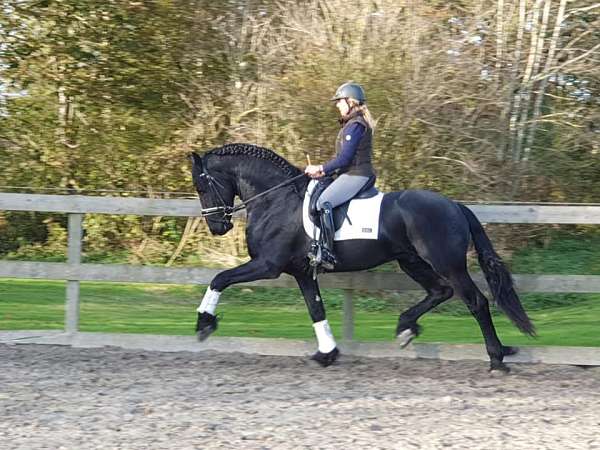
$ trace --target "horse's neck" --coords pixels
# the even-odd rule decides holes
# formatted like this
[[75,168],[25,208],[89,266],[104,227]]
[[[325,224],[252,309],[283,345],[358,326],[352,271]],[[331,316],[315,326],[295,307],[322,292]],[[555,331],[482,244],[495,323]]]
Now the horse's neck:
[[[259,170],[245,173],[240,173],[238,177],[238,193],[242,201],[246,201],[253,197],[262,193],[282,183],[284,183],[292,177],[281,174],[273,175]],[[276,191],[269,195],[277,195]]]
[[271,180],[261,178],[261,176],[256,174],[242,174],[238,179],[239,195],[242,201],[246,201],[251,198],[265,191],[275,185],[270,182]]
[[[247,207],[249,211],[255,213],[252,215],[259,218],[265,210],[265,208],[270,209],[275,205],[279,205],[287,211],[301,207],[303,195],[307,184],[300,180],[296,180],[276,189],[262,197],[250,202]],[[262,193],[278,185],[287,181],[291,178],[283,175],[270,177],[253,174],[247,177],[241,176],[238,179],[239,194],[241,199],[245,202]]]
[[[234,183],[235,183],[237,194],[244,203],[256,196],[274,187],[291,179],[295,174],[293,173],[289,174],[283,171],[278,170],[274,170],[272,164],[258,160],[253,161],[249,163],[245,161],[239,164],[235,164],[230,160],[225,161],[217,160],[208,169],[223,172]],[[302,179],[291,182],[291,184],[275,190],[264,197],[250,203],[254,207],[260,205],[267,204],[274,200],[281,199],[287,194],[292,193],[291,186],[293,185],[298,193],[293,194],[300,202],[308,181]],[[294,201],[285,196],[285,201]],[[289,207],[295,207],[291,203]],[[298,174],[302,173],[298,170]]]

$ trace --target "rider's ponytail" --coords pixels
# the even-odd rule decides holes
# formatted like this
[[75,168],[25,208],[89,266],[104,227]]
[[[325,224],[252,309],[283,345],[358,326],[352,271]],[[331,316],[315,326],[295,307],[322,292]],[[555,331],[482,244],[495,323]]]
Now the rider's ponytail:
[[358,105],[358,110],[361,111],[364,119],[372,130],[374,130],[376,125],[376,123],[371,114],[366,104],[361,104],[363,105]]
[[359,103],[354,99],[350,98],[349,100],[352,104],[353,110],[360,111],[364,119],[373,131],[376,125],[376,124],[366,104],[364,103]]

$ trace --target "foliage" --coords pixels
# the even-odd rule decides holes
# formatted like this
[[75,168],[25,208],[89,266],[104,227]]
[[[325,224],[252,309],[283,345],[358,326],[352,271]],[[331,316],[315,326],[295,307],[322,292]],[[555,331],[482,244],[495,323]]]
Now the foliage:
[[21,259],[34,260],[57,261],[66,261],[67,239],[67,233],[65,229],[61,224],[56,222],[50,218],[44,221],[47,228],[47,236],[44,242],[40,242],[26,243],[22,245],[14,252],[8,253],[7,259]]
[[[191,192],[192,186],[186,154],[234,141],[247,141],[272,148],[301,167],[309,154],[316,163],[331,157],[337,116],[327,99],[339,83],[351,78],[364,84],[377,125],[374,156],[381,189],[429,188],[460,199],[594,202],[600,193],[600,130],[599,7],[589,0],[411,2],[356,0],[350,9],[344,0],[232,0],[217,3],[204,0],[137,2],[122,0],[80,2],[72,0],[1,0],[0,31],[0,186],[19,186],[47,193],[64,192],[130,191],[126,195],[164,196],[163,192]],[[204,224],[185,219],[93,216],[87,217],[86,247],[91,256],[123,251],[130,262],[180,264],[187,262],[232,265],[246,258],[242,227],[226,238],[211,238]],[[45,215],[33,215],[26,231],[19,215],[0,212],[0,253],[30,254],[49,238]],[[53,217],[54,223],[64,227],[64,218]]]

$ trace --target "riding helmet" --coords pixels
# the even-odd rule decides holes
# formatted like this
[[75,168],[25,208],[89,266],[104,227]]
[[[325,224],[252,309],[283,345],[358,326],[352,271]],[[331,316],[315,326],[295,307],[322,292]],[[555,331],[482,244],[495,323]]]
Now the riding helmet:
[[338,87],[334,95],[331,99],[332,101],[336,101],[340,99],[347,98],[351,98],[356,100],[360,103],[366,103],[366,96],[364,90],[360,84],[353,82],[346,82]]

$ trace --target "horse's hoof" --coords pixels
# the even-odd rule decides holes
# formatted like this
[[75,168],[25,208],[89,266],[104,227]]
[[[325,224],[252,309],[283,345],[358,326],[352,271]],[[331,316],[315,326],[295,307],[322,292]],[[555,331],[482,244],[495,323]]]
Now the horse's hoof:
[[399,343],[401,348],[405,348],[416,336],[416,332],[415,334],[410,328],[401,332],[397,335],[397,339]]
[[519,352],[519,348],[518,347],[506,346],[502,346],[502,351],[504,355],[505,356],[514,355],[518,353]]
[[318,351],[310,358],[318,363],[323,367],[326,367],[330,365],[335,362],[339,355],[339,351],[336,346],[332,351],[327,353],[323,353]]
[[218,321],[217,317],[208,313],[204,312],[202,313],[198,313],[196,328],[196,333],[198,341],[203,341],[207,339],[213,332],[217,330],[218,326]]
[[200,330],[196,333],[197,339],[200,343],[201,342],[205,340],[211,335],[214,330],[210,330],[209,328],[205,328]]
[[502,362],[497,361],[491,363],[489,371],[491,375],[505,375],[509,373],[510,369],[507,365]]

